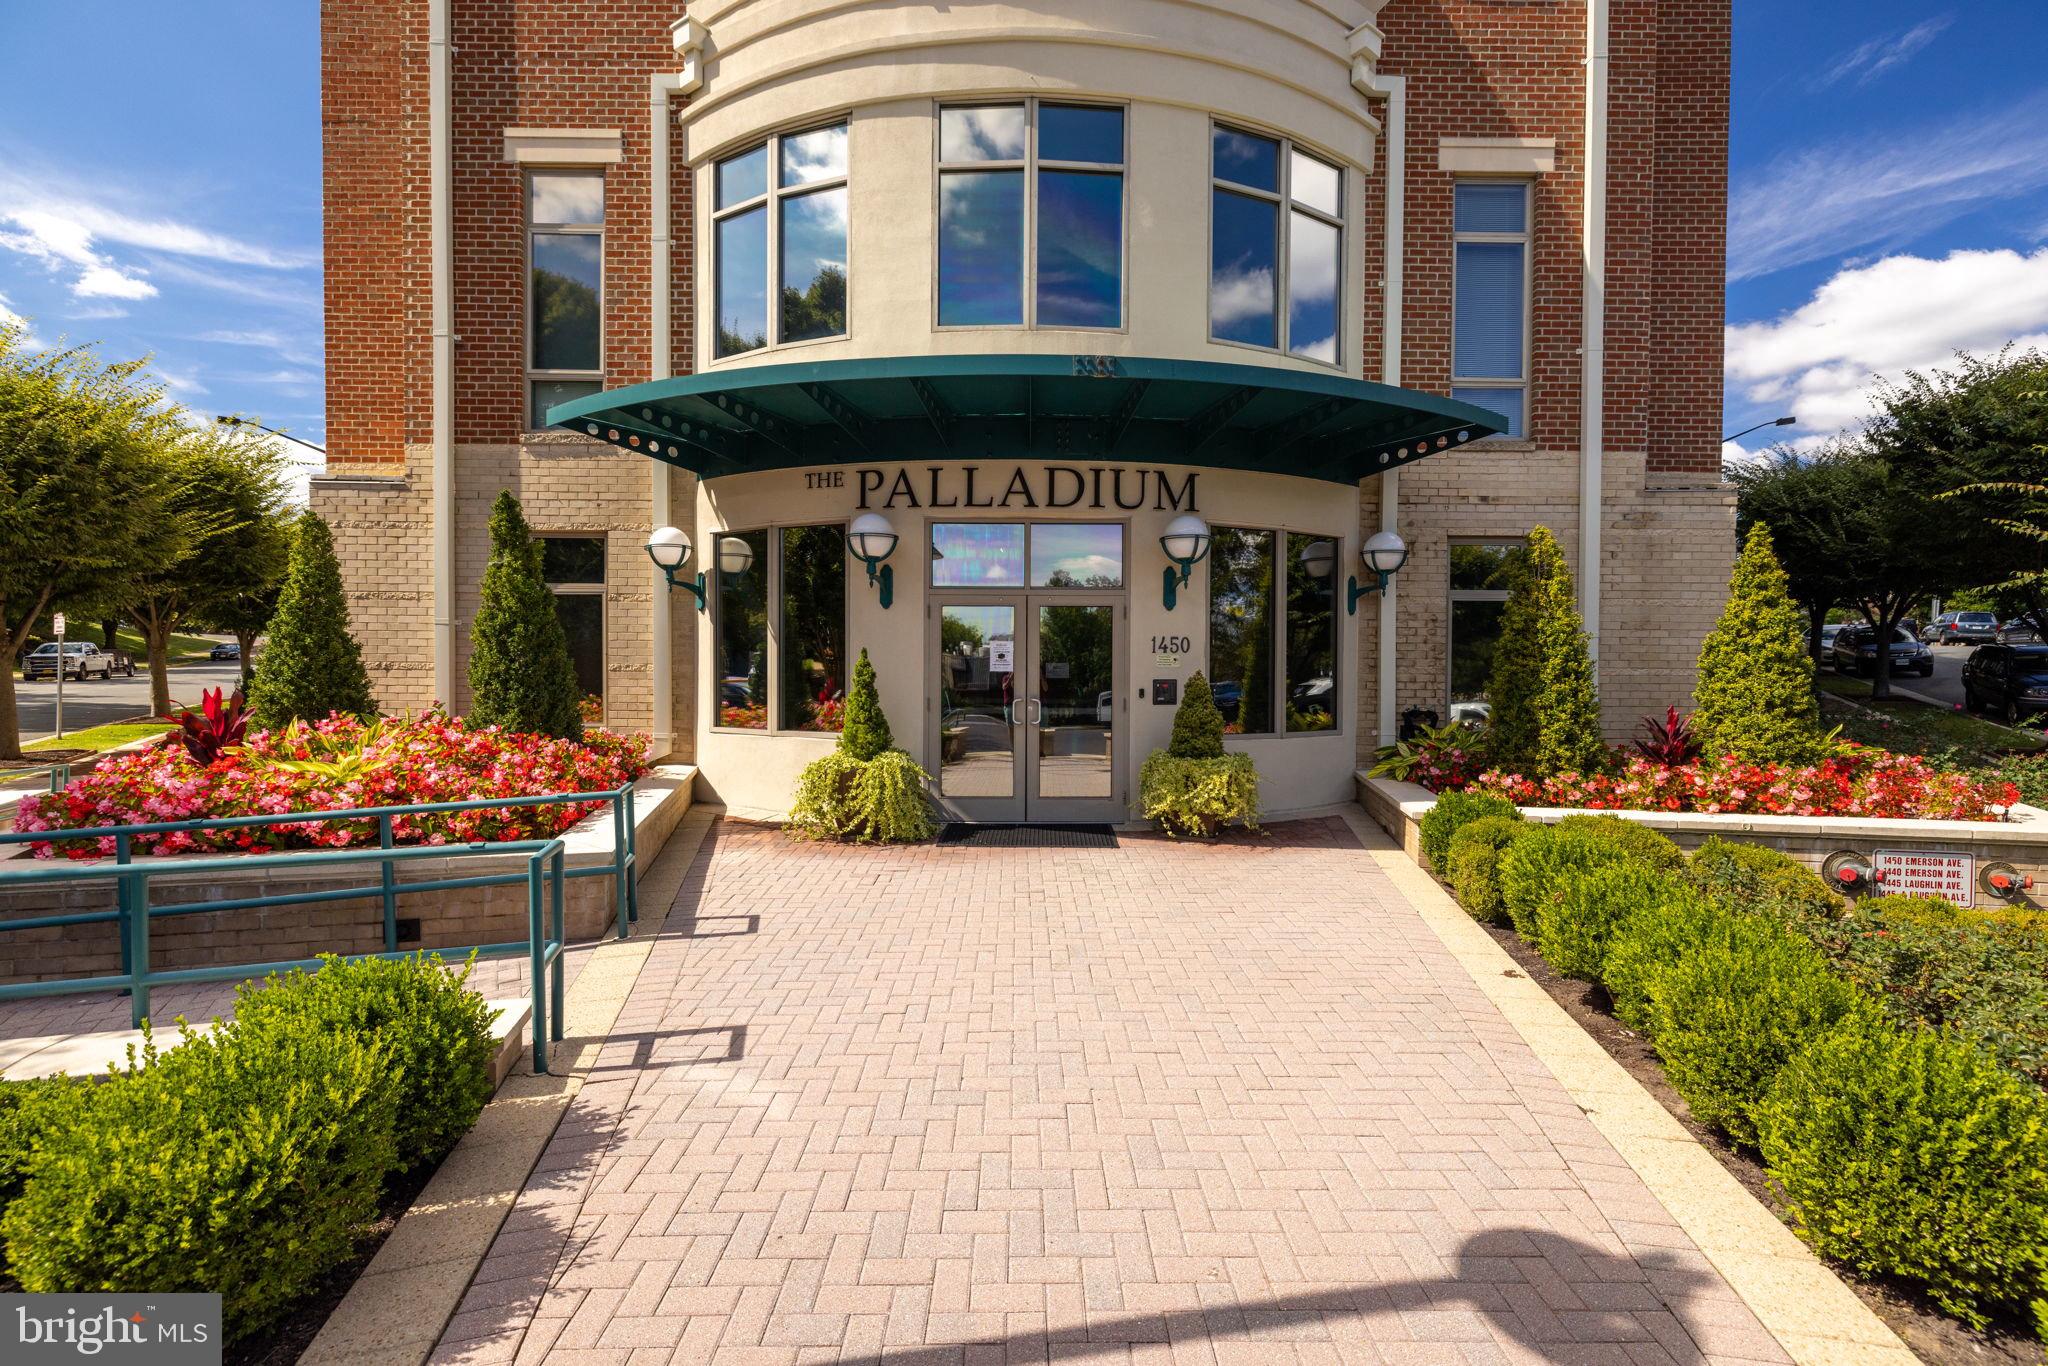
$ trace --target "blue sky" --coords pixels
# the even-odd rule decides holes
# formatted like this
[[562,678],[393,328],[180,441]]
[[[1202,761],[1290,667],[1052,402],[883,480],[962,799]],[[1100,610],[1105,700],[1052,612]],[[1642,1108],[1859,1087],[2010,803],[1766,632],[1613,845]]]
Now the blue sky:
[[[1785,435],[1813,440],[1861,420],[1872,375],[1941,363],[1958,348],[1991,349],[2015,338],[2048,346],[2048,6],[2035,0],[1736,0],[1727,431],[1790,412],[1801,421]],[[201,413],[240,412],[322,441],[317,5],[298,0],[0,0],[0,307],[28,318],[38,340],[101,341],[112,355],[152,353],[175,396]]]

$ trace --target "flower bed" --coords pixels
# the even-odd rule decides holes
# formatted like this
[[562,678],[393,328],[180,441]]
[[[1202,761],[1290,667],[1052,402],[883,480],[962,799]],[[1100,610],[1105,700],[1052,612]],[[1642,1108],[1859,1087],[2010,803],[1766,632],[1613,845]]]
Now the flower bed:
[[[55,794],[23,798],[14,825],[24,832],[105,825],[149,823],[615,789],[647,772],[645,736],[590,731],[582,742],[468,726],[460,719],[431,711],[422,717],[392,718],[369,725],[339,715],[312,726],[254,733],[209,764],[198,763],[181,745],[165,745],[117,756]],[[571,827],[597,807],[587,803],[482,809],[397,817],[392,824],[396,843],[415,844],[548,838]],[[135,837],[135,848],[155,854],[344,847],[376,843],[379,831],[372,820]],[[32,845],[37,857],[93,858],[114,853],[112,837]]]

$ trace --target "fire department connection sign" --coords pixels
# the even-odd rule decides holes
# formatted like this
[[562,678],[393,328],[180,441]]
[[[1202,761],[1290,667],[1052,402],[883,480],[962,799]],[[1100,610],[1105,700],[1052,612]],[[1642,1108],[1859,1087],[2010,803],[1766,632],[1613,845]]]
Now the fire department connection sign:
[[1964,906],[1974,903],[1974,858],[1971,854],[1917,850],[1880,850],[1873,852],[1872,870],[1879,888],[1883,894],[1939,897]]

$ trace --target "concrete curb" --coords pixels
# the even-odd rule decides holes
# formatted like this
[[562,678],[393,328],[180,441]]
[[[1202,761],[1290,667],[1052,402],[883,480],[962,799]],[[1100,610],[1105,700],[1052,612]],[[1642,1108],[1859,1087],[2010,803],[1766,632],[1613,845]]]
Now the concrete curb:
[[303,1366],[418,1366],[429,1357],[555,1129],[604,1045],[719,809],[694,804],[641,880],[642,917],[632,939],[597,944],[566,992],[563,1041],[551,1051],[552,1075],[513,1072],[411,1206],[300,1359]]
[[1361,809],[1343,814],[1372,857],[1416,908],[1426,924],[1729,1284],[1800,1366],[1913,1366],[1919,1360],[1840,1278],[1829,1269],[1535,982],[1523,975],[1503,949],[1443,889],[1385,835]]

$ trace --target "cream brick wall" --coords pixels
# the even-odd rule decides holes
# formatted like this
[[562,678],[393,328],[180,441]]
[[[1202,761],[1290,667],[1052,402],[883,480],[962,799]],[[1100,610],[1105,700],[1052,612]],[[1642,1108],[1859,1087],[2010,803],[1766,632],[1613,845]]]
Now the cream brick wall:
[[[501,489],[514,492],[535,532],[601,534],[607,539],[605,607],[607,724],[616,729],[654,730],[651,658],[652,610],[673,613],[674,758],[693,760],[696,631],[700,619],[691,596],[679,590],[656,597],[657,582],[642,547],[651,528],[649,497],[651,463],[644,457],[589,443],[542,440],[521,445],[459,445],[456,452],[456,690],[449,702],[458,710],[468,705],[469,634],[478,608],[481,578],[489,556],[489,510]],[[388,709],[421,708],[433,701],[431,525],[432,471],[428,447],[410,447],[403,479],[333,478],[314,481],[311,505],[333,525],[355,634],[362,645],[380,703]],[[695,477],[679,470],[671,485],[670,522],[694,533]]]

